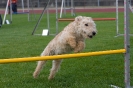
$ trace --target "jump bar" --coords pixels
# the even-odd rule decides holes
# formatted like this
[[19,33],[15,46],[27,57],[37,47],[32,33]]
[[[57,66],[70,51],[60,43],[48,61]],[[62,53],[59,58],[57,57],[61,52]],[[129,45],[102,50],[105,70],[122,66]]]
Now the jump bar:
[[71,58],[82,57],[95,56],[102,55],[115,54],[124,53],[127,51],[124,49],[121,49],[117,50],[112,50],[102,51],[92,52],[82,53],[70,54],[58,55],[48,56],[44,56],[40,57],[42,56],[34,57],[20,58],[5,59],[0,59],[0,64],[12,63],[25,62],[35,61],[44,60],[49,60],[64,59]]
[[[112,21],[116,20],[116,18],[93,18],[94,21]],[[59,18],[58,21],[74,21],[74,18]]]

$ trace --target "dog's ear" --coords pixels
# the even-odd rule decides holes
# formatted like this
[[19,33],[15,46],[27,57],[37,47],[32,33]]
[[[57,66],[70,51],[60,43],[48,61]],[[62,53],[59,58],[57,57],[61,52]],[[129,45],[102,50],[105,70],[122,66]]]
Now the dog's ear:
[[87,19],[93,21],[92,17],[87,17]]
[[76,23],[77,22],[81,21],[83,17],[81,16],[77,16],[75,19]]

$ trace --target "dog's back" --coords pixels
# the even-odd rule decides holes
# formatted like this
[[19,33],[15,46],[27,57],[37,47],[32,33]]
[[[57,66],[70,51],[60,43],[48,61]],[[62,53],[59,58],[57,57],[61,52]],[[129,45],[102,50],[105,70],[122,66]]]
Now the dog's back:
[[[70,51],[72,51],[72,49],[68,43],[67,42],[70,36],[68,35],[71,35],[72,37],[72,35],[69,29],[68,28],[64,28],[63,32],[62,30],[58,35],[57,34],[53,40],[51,40],[42,53],[41,56],[43,56],[55,55],[67,53]],[[69,25],[73,24],[74,23],[70,23]]]

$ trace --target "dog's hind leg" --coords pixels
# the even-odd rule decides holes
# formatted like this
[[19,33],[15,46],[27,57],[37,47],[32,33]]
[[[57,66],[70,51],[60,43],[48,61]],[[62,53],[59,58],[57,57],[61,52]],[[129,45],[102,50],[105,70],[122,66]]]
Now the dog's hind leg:
[[50,71],[50,74],[48,78],[50,80],[54,78],[55,74],[58,70],[62,61],[61,59],[59,60],[53,60],[52,67]]
[[36,78],[37,78],[37,77],[39,74],[44,65],[45,65],[46,61],[38,61],[37,66],[33,74],[33,77]]

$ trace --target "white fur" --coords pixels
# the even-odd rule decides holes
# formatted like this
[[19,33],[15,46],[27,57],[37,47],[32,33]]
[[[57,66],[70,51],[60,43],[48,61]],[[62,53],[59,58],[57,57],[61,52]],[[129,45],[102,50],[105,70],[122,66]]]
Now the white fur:
[[[77,53],[78,52],[82,51],[85,47],[85,39],[88,38],[92,38],[96,33],[97,32],[95,23],[94,22],[91,17],[87,17],[79,16],[75,18],[75,20],[66,26],[63,31],[61,31],[58,35],[57,34],[53,40],[51,40],[42,53],[41,56],[57,55],[61,54],[70,53],[68,52],[73,51]],[[53,60],[53,64],[48,79],[50,79],[54,78],[55,74],[60,66],[62,60],[61,59],[59,60]],[[42,70],[43,65],[45,65],[46,61],[38,61],[38,63],[34,73],[33,74],[34,78],[35,78],[39,75],[41,68]]]

